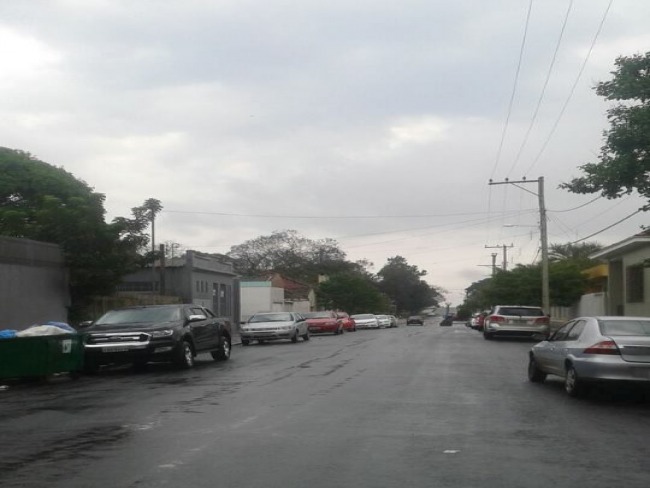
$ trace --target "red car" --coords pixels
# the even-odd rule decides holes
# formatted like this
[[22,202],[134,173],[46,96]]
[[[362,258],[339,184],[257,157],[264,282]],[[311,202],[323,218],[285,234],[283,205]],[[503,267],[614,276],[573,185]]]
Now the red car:
[[354,319],[350,317],[348,313],[344,312],[337,312],[337,315],[338,319],[342,321],[342,323],[344,330],[349,331],[356,332],[356,323]]
[[316,312],[310,312],[302,313],[306,320],[309,332],[312,334],[325,333],[342,334],[344,329],[342,322],[337,316],[336,312],[330,311],[318,311]]

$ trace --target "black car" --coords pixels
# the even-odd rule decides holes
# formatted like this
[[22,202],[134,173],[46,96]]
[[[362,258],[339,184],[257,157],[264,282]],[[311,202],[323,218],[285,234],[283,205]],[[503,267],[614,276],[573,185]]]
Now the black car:
[[200,306],[184,304],[141,306],[109,311],[83,330],[85,359],[85,367],[88,372],[97,371],[101,365],[133,363],[136,368],[143,367],[149,362],[172,362],[182,368],[192,368],[197,353],[210,352],[215,361],[229,360],[231,352],[231,327],[228,320],[219,318],[210,310]]
[[423,326],[424,324],[424,319],[420,316],[409,316],[407,320],[406,325],[418,325]]

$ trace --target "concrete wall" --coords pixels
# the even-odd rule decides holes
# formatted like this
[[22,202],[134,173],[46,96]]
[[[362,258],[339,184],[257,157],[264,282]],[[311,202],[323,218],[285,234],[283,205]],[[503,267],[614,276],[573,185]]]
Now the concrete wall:
[[581,297],[577,307],[577,316],[584,316],[605,315],[607,314],[606,307],[606,294],[602,292],[586,294]]
[[67,322],[67,308],[70,304],[68,285],[68,275],[61,250],[58,245],[17,238],[0,237],[0,329],[7,328],[21,330],[35,324],[51,321],[60,321]]
[[277,290],[271,286],[271,282],[240,282],[240,289],[241,311],[241,320],[245,321],[252,315],[257,312],[268,311],[276,311],[272,309],[273,298]]

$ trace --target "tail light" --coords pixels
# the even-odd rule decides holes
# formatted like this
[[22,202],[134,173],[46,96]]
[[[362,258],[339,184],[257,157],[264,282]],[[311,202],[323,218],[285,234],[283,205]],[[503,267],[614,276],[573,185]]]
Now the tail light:
[[534,322],[535,325],[549,325],[549,317],[545,316],[547,317],[541,317],[536,319]]
[[490,316],[485,319],[489,320],[490,322],[503,323],[504,323],[506,319],[505,318],[501,316],[496,315],[494,316]]
[[611,340],[606,340],[595,344],[589,347],[582,352],[585,354],[589,354],[612,355],[620,355],[620,352],[615,342]]

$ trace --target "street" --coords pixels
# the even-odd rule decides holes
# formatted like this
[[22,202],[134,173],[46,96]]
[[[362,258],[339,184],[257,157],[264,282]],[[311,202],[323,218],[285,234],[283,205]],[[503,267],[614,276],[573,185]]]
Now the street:
[[650,436],[650,401],[634,392],[613,393],[599,390],[584,400],[568,399],[559,379],[549,378],[543,385],[530,384],[526,377],[527,353],[533,342],[517,340],[485,341],[480,334],[456,322],[452,327],[439,327],[433,318],[424,325],[313,337],[309,342],[283,342],[234,347],[231,361],[216,363],[206,354],[198,356],[195,369],[179,371],[168,365],[153,365],[137,375],[129,369],[111,370],[76,380],[57,378],[46,384],[18,384],[0,392],[0,487],[20,487],[279,487],[438,487],[647,487],[650,483],[650,467],[646,461]]

